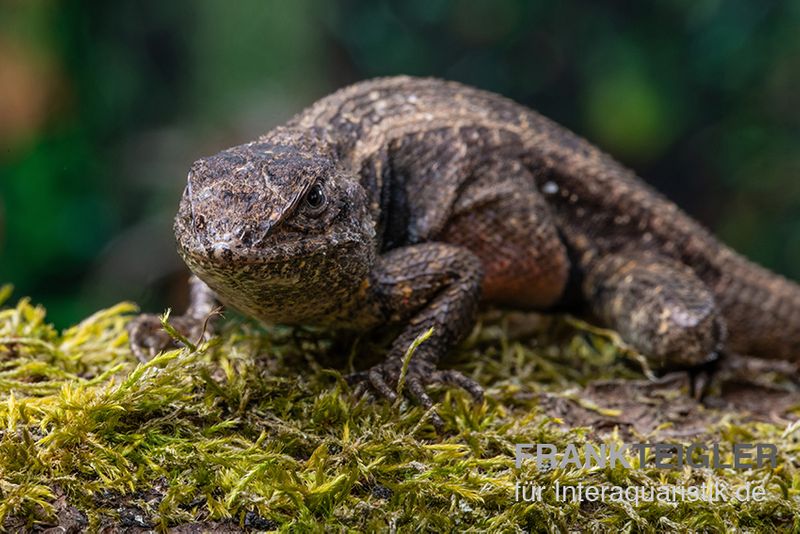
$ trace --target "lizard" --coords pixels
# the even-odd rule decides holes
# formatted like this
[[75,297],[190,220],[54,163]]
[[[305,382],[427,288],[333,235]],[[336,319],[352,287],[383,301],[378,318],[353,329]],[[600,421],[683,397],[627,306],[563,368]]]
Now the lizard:
[[[194,162],[173,225],[179,253],[192,272],[190,309],[173,320],[179,330],[201,337],[208,315],[219,301],[265,323],[318,325],[365,332],[396,324],[400,331],[381,363],[349,376],[355,389],[394,400],[406,349],[423,332],[434,329],[409,360],[403,394],[431,411],[434,424],[442,425],[427,388],[434,383],[463,388],[479,402],[484,393],[478,382],[455,370],[439,369],[439,359],[470,333],[481,305],[547,312],[578,309],[598,324],[616,330],[624,341],[658,368],[709,369],[728,352],[797,361],[800,348],[800,286],[740,256],[630,170],[582,138],[532,110],[498,94],[440,79],[399,76],[362,81],[334,92],[257,139]],[[142,315],[130,324],[130,339],[136,354],[145,359],[170,343],[155,315]]]

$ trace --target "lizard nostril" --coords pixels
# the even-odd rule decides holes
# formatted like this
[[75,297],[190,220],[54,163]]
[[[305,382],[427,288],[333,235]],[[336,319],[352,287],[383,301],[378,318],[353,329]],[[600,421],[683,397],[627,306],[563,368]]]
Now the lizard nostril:
[[248,246],[252,245],[254,236],[254,232],[250,228],[245,229],[240,233],[239,238],[243,245]]
[[218,260],[223,259],[229,259],[232,255],[230,244],[226,241],[218,241],[213,243],[208,247],[207,251],[209,256]]

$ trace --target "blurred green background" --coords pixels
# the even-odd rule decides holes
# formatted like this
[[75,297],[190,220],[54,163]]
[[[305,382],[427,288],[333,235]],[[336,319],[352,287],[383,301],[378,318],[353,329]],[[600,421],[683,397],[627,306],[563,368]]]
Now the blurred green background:
[[171,219],[192,160],[257,136],[336,87],[368,77],[401,73],[446,77],[500,92],[539,110],[614,154],[742,252],[782,273],[800,280],[800,2],[763,0],[543,1],[503,0],[292,0],[191,0],[105,2],[38,0],[0,0],[0,282],[14,282],[17,296],[28,295],[47,306],[54,321],[62,328],[100,307],[131,298],[150,311],[181,305],[185,274],[172,242]]

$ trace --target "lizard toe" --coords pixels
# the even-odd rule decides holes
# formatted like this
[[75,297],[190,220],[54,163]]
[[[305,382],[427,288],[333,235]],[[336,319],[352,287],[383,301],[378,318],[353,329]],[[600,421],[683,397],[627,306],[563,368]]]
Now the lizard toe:
[[720,351],[715,351],[706,362],[687,369],[689,379],[690,395],[698,402],[702,401],[706,396],[713,381],[721,360],[723,359],[723,353]]
[[[427,387],[433,385],[446,385],[458,387],[468,392],[476,402],[483,402],[484,394],[482,387],[472,379],[455,370],[437,370],[431,365],[414,365],[413,361],[407,370],[402,392],[409,400],[429,411],[430,420],[438,433],[444,429],[444,421],[434,407],[435,403],[427,391]],[[353,397],[358,398],[374,393],[394,403],[398,397],[396,391],[400,373],[396,365],[388,365],[384,363],[375,366],[365,371],[359,371],[347,375],[346,380],[353,388]]]
[[698,372],[689,372],[690,384],[690,394],[694,400],[699,402],[703,400],[708,391],[709,386],[711,382],[711,377],[708,371],[702,370]]
[[484,396],[484,392],[482,387],[477,382],[458,371],[452,370],[442,370],[434,372],[431,381],[436,383],[453,384],[468,392],[473,398],[475,402],[479,403],[483,402]]
[[[352,395],[357,399],[361,399],[367,392],[368,388],[365,382],[361,381],[362,382],[355,382],[355,386],[352,391]],[[350,376],[346,377],[348,383],[353,384],[352,380]]]
[[369,382],[376,391],[391,402],[393,402],[397,399],[397,395],[387,383],[383,375],[381,367],[376,366],[369,370],[368,375]]
[[137,317],[130,322],[127,326],[130,346],[132,351],[139,361],[146,362],[153,358],[159,352],[170,347],[174,346],[174,342],[170,336],[164,331],[159,317],[151,314],[145,314]]
[[415,376],[411,376],[406,382],[407,394],[413,401],[430,411],[430,420],[437,432],[441,433],[444,428],[444,421],[435,409],[433,400],[429,396],[421,379]]
[[[135,356],[142,362],[147,362],[162,351],[183,345],[171,337],[163,327],[160,316],[152,314],[143,314],[133,319],[127,326],[130,347]],[[199,319],[193,316],[181,315],[170,319],[171,325],[189,340],[198,343],[211,337],[212,333],[208,325],[208,318]]]
[[425,387],[420,379],[416,377],[411,377],[407,380],[406,385],[408,395],[413,401],[421,405],[426,409],[430,409],[434,404],[432,400],[426,391]]

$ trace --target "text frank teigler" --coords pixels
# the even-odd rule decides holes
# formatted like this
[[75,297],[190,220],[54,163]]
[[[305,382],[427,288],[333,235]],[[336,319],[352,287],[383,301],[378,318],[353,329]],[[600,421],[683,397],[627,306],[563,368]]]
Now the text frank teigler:
[[[516,445],[515,466],[520,469],[528,462],[534,462],[538,471],[577,469],[608,468],[634,469],[630,462],[635,462],[636,468],[678,469],[693,468],[735,469],[740,470],[777,466],[777,448],[774,444],[760,443],[734,443],[729,454],[722,453],[719,443],[707,445],[696,443],[688,445],[664,443],[610,443],[577,445],[570,444],[560,449],[555,445],[543,443],[524,443]],[[758,502],[766,499],[767,491],[763,485],[746,482],[736,485],[731,485],[718,481],[693,485],[663,484],[642,486],[596,485],[581,482],[565,484],[557,481],[550,485],[517,481],[514,488],[514,502],[533,502],[554,499],[558,502],[627,502],[635,505],[641,502],[720,502],[733,500]]]

